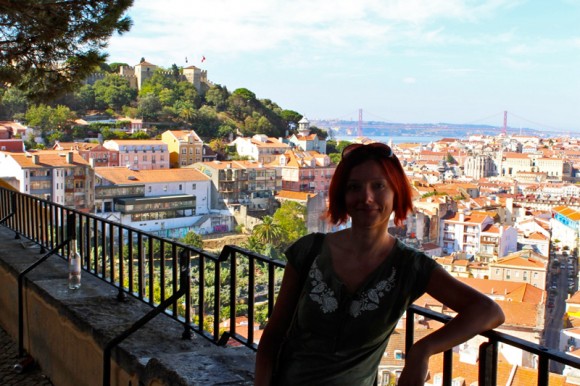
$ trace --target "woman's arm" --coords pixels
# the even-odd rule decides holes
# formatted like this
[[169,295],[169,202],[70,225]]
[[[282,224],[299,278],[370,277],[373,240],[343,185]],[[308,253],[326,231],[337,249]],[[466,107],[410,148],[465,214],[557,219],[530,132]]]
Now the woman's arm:
[[437,267],[432,272],[426,292],[441,303],[455,311],[457,315],[449,322],[439,329],[421,339],[414,344],[407,354],[405,360],[405,366],[399,380],[399,385],[423,385],[427,373],[429,357],[434,354],[442,352],[468,340],[477,334],[495,328],[504,322],[504,315],[498,304],[490,298],[458,280],[453,277],[441,267]]
[[266,386],[270,385],[273,371],[281,344],[292,320],[301,290],[300,280],[298,272],[288,263],[286,266],[280,290],[272,313],[265,328],[259,343],[256,357],[255,376],[254,384],[257,386]]

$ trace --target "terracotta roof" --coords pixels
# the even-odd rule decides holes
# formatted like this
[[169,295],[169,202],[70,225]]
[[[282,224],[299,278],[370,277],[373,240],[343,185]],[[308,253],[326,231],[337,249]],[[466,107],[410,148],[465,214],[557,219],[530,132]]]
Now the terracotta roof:
[[[536,386],[538,377],[537,370],[530,368],[510,364],[503,361],[498,361],[497,366],[497,377],[496,381],[497,385],[524,386]],[[478,364],[471,364],[460,361],[460,355],[457,353],[453,353],[452,366],[452,378],[460,377],[464,379],[466,386],[478,383]],[[428,382],[433,384],[434,375],[443,372],[443,353],[430,356],[429,363],[429,375]],[[566,377],[562,375],[554,373],[549,373],[549,386],[562,386],[566,384]],[[514,370],[514,376],[510,384],[510,376]]]
[[[67,161],[67,154],[70,153],[66,151],[46,150],[37,151],[28,153],[7,153],[23,168],[35,168],[58,167],[68,167],[84,165],[89,165],[89,162],[82,158],[76,151],[72,152],[73,156],[73,164],[69,164]],[[34,164],[33,159],[34,154],[38,156],[38,164]]]
[[457,279],[481,292],[488,295],[501,295],[513,301],[525,302],[537,304],[541,303],[545,297],[545,291],[526,283],[497,280],[487,279],[465,278],[459,278]]
[[487,213],[483,212],[474,211],[470,213],[466,213],[464,216],[464,220],[460,222],[460,213],[457,213],[451,217],[445,220],[449,221],[467,223],[482,224],[484,220],[488,217],[489,217]]
[[191,130],[169,130],[171,134],[177,138],[179,138],[181,139],[189,136],[193,134],[195,140],[197,141],[201,141],[201,140],[195,131]]
[[517,256],[510,255],[506,257],[498,260],[497,263],[490,264],[490,266],[502,266],[519,267],[523,267],[537,269],[543,269],[547,266],[544,262],[533,259],[523,258],[525,257]]
[[286,199],[300,201],[307,201],[307,199],[316,196],[316,194],[305,192],[300,192],[284,190],[279,191],[279,192],[276,197],[282,199]]
[[207,176],[196,169],[190,168],[163,169],[145,170],[132,170],[125,167],[96,167],[95,174],[113,183],[121,185],[132,184],[154,183],[167,182],[173,182],[206,181],[210,179]]
[[0,148],[4,148],[6,149],[2,151],[4,151],[12,153],[20,153],[24,152],[24,143],[22,139],[0,139]]

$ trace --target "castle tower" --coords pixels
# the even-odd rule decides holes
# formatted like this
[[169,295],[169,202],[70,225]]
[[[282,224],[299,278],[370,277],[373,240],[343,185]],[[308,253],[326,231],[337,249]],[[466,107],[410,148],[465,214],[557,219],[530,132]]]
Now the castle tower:
[[207,83],[207,71],[202,70],[197,67],[192,65],[183,69],[183,74],[188,82],[194,85],[194,86],[199,93],[202,93],[201,86],[202,83]]
[[153,64],[143,61],[135,66],[135,75],[137,78],[137,86],[138,90],[140,90],[144,81],[152,76],[157,66]]

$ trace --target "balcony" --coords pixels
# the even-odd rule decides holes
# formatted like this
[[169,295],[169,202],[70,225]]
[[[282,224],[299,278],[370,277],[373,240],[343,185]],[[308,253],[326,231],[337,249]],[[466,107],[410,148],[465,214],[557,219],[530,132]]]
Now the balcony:
[[[0,189],[0,297],[2,326],[18,341],[19,351],[33,355],[56,385],[89,384],[119,385],[136,384],[203,384],[252,385],[254,352],[257,347],[259,330],[247,327],[256,325],[262,306],[270,314],[282,275],[283,262],[262,256],[235,246],[227,246],[217,255],[80,212],[28,195]],[[488,340],[479,347],[479,384],[494,386],[497,380],[499,345],[511,346],[536,355],[538,362],[536,385],[548,386],[550,362],[555,362],[580,369],[580,359],[503,333],[488,331],[481,335]],[[82,289],[70,292],[66,287],[66,257],[72,236],[76,237],[83,263]],[[406,313],[405,353],[413,343],[418,316],[446,323],[450,317],[413,305]],[[453,385],[453,351],[443,353],[442,385]],[[242,317],[245,323],[236,323]]]

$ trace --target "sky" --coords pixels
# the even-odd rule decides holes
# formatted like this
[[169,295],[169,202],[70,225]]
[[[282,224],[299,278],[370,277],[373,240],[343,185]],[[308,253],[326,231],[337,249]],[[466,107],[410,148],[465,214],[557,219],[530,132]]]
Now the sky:
[[111,37],[107,50],[109,63],[121,62],[136,66],[142,58],[160,67],[193,65],[207,71],[208,79],[233,91],[238,88],[246,88],[255,93],[258,99],[270,99],[282,108],[296,111],[311,120],[326,119],[357,120],[361,108],[364,121],[503,125],[504,111],[508,111],[508,126],[557,131],[580,132],[580,0],[192,0],[136,0],[127,15],[133,19],[132,31]]

